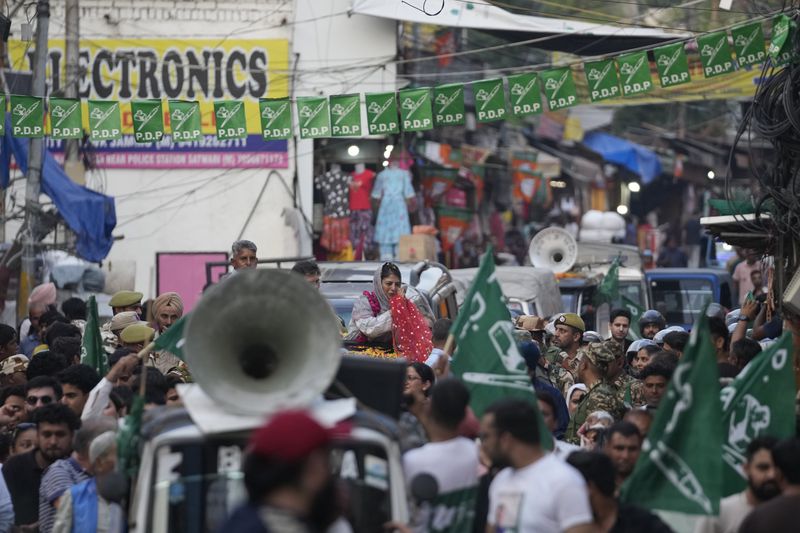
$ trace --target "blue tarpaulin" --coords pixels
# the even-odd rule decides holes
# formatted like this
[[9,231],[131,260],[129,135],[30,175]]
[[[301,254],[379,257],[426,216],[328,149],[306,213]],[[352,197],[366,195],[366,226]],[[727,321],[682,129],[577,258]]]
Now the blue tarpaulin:
[[630,141],[602,132],[591,132],[584,137],[583,143],[586,147],[602,156],[606,161],[618,164],[639,175],[644,185],[648,184],[661,174],[662,168],[657,154],[651,150]]
[[[91,190],[73,182],[56,161],[46,149],[41,180],[41,191],[52,199],[60,214],[77,236],[77,253],[81,258],[93,262],[100,262],[108,255],[113,242],[112,233],[116,225],[115,203],[114,198]],[[9,184],[10,166],[10,158],[12,154],[22,173],[27,174],[28,162],[29,139],[12,137],[10,120],[7,116],[5,131],[0,148],[0,187],[6,188]]]

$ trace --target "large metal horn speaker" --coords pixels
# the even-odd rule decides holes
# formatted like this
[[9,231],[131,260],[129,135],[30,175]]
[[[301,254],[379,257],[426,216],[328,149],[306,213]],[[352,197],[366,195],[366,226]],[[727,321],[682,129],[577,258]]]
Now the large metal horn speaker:
[[338,325],[330,306],[315,288],[297,274],[275,269],[241,271],[207,291],[190,315],[185,335],[185,354],[193,377],[206,393],[228,411],[249,415],[260,415],[280,409],[306,406],[330,385],[339,366],[341,339]]
[[569,271],[577,260],[577,244],[575,240],[566,230],[556,227],[550,227],[539,231],[533,238],[529,247],[529,257],[534,267],[547,268],[556,273],[561,273]]

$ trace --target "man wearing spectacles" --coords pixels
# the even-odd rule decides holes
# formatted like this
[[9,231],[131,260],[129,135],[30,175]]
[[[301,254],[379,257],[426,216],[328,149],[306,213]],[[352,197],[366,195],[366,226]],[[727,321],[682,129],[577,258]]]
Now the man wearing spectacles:
[[26,407],[29,417],[35,409],[49,404],[60,402],[62,394],[62,387],[54,378],[47,376],[37,376],[26,384]]
[[[35,409],[32,413],[31,421],[37,425],[37,447],[30,452],[21,454],[8,459],[3,466],[2,472],[11,495],[15,516],[15,526],[25,526],[29,529],[38,529],[39,513],[39,492],[43,472],[57,460],[68,457],[71,453],[74,433],[80,426],[80,419],[70,408],[53,400],[45,405]],[[33,396],[33,404],[42,401],[39,396]],[[26,401],[31,398],[30,394]]]

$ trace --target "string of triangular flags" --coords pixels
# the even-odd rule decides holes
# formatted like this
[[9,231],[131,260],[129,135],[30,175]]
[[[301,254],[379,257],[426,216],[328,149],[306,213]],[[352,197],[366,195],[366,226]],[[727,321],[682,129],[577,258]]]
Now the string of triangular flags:
[[[477,122],[488,122],[537,114],[543,112],[542,93],[551,112],[580,104],[572,68],[568,65],[545,70],[471,82]],[[364,94],[368,134],[375,135],[429,130],[436,126],[465,125],[465,84],[453,83],[429,88],[415,88],[389,92]],[[666,88],[692,82],[684,40],[652,49],[626,53],[616,57],[583,63],[590,101],[594,103],[612,98],[637,96],[654,89],[648,53],[653,53],[660,86]],[[792,42],[796,29],[796,22],[784,13],[773,18],[771,43],[767,49],[761,20],[730,28],[732,50],[727,29],[699,35],[696,40],[704,76],[711,78],[769,60],[778,68],[794,60]],[[192,142],[202,138],[200,104],[196,101],[169,100],[166,125],[163,101],[159,100],[134,100],[130,102],[135,142],[146,143],[162,141],[168,124],[173,143]],[[297,97],[295,101],[301,139],[362,136],[360,93],[325,97]],[[45,133],[45,98],[11,95],[11,134],[19,137],[44,137]],[[82,138],[84,132],[80,99],[49,98],[50,137],[59,140]],[[284,140],[292,137],[291,98],[259,99],[260,131],[264,140]],[[120,103],[115,101],[89,99],[88,104],[89,133],[92,141],[115,140],[122,137]],[[214,101],[216,135],[219,140],[244,139],[248,133],[244,102],[234,101]],[[0,135],[5,127],[6,97],[0,95]]]

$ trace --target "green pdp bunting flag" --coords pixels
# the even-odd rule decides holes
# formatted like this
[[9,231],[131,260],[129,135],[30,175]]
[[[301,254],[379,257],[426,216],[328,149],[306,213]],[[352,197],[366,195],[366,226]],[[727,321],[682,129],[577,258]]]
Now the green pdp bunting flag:
[[510,98],[510,109],[513,116],[520,117],[533,114],[537,114],[542,112],[540,81],[537,73],[525,73],[508,77],[508,82]]
[[403,131],[419,131],[430,130],[433,126],[432,113],[431,92],[429,88],[420,88],[416,89],[408,89],[399,91],[398,96],[402,127]]
[[730,47],[728,43],[728,35],[726,31],[720,31],[698,37],[697,42],[698,49],[703,69],[704,76],[707,78],[729,73],[735,70],[735,65]]
[[746,461],[746,450],[752,440],[763,435],[785,438],[795,435],[795,384],[793,368],[792,336],[788,331],[777,342],[754,358],[739,374],[734,381],[721,391],[723,431],[724,439],[722,448],[723,466],[723,484],[722,495],[727,496],[744,490],[747,486],[747,479],[742,467]]
[[173,142],[189,142],[201,139],[203,136],[201,128],[201,116],[199,103],[195,101],[191,101],[169,100],[169,107],[170,127]]
[[773,59],[777,61],[783,52],[786,45],[790,40],[789,39],[794,22],[786,15],[779,15],[773,19],[771,40],[768,52]]
[[217,138],[221,140],[238,139],[243,139],[247,137],[246,117],[243,101],[214,101],[214,110]]
[[[455,338],[456,348],[453,358],[451,369],[464,383],[470,391],[470,406],[479,418],[487,407],[496,400],[512,396],[529,401],[536,407],[536,400],[525,362],[519,352],[513,333],[513,327],[509,311],[504,302],[504,297],[495,273],[493,253],[491,247],[483,256],[479,269],[465,298],[462,308],[450,332]],[[551,435],[544,425],[541,414],[537,414],[543,448],[552,449],[553,443]]]
[[164,123],[162,105],[161,100],[145,100],[141,101],[131,101],[131,107],[134,136],[134,140],[139,143],[159,142],[163,137],[164,133]]
[[44,98],[27,96],[11,95],[11,113],[12,135],[19,137],[39,138],[44,136]]
[[761,22],[755,22],[753,23],[732,28],[731,33],[738,66],[742,67],[763,62],[766,58],[764,34]]
[[367,117],[368,133],[371,135],[393,133],[399,133],[398,110],[396,97],[396,93],[392,92],[381,93],[365,94],[365,101]]
[[291,106],[289,98],[282,98],[278,99],[260,99],[259,104],[260,120],[263,140],[279,140],[291,138],[292,130],[292,123]]
[[722,411],[718,393],[719,382],[715,350],[710,339],[705,308],[693,328],[688,346],[677,366],[663,396],[633,472],[621,488],[621,501],[637,504],[652,510],[672,511],[697,515],[718,515],[721,491],[722,463],[721,451],[723,438],[721,426],[717,422]]
[[300,134],[301,138],[306,139],[324,137],[330,136],[330,118],[328,108],[329,104],[327,98],[323,97],[298,97],[296,101]]
[[578,103],[577,91],[570,67],[563,67],[544,71],[541,73],[541,77],[549,108],[552,111],[573,106]]
[[473,82],[472,86],[478,122],[489,122],[504,119],[506,115],[505,94],[503,80],[501,77],[496,79]]
[[584,71],[586,76],[590,98],[594,102],[600,101],[606,99],[620,96],[619,80],[613,59],[604,60],[584,63]]
[[90,137],[91,141],[112,140],[116,140],[121,138],[121,119],[119,106],[119,102],[96,100],[88,100],[89,123]]
[[338,95],[330,96],[330,119],[332,135],[335,137],[348,136],[361,136],[361,119],[360,94],[350,94],[348,95]]
[[82,126],[81,105],[81,99],[49,98],[49,108],[51,127],[51,137],[57,140],[76,139],[80,139],[83,134]]
[[691,77],[689,71],[688,59],[685,50],[684,43],[680,42],[660,47],[653,50],[660,83],[662,87],[666,88],[691,82]]
[[448,84],[438,86],[434,88],[433,104],[434,114],[434,121],[437,126],[448,125],[463,125],[465,121],[464,84]]
[[648,92],[653,89],[650,66],[646,51],[642,51],[623,55],[617,57],[616,61],[619,71],[623,96],[631,96]]

